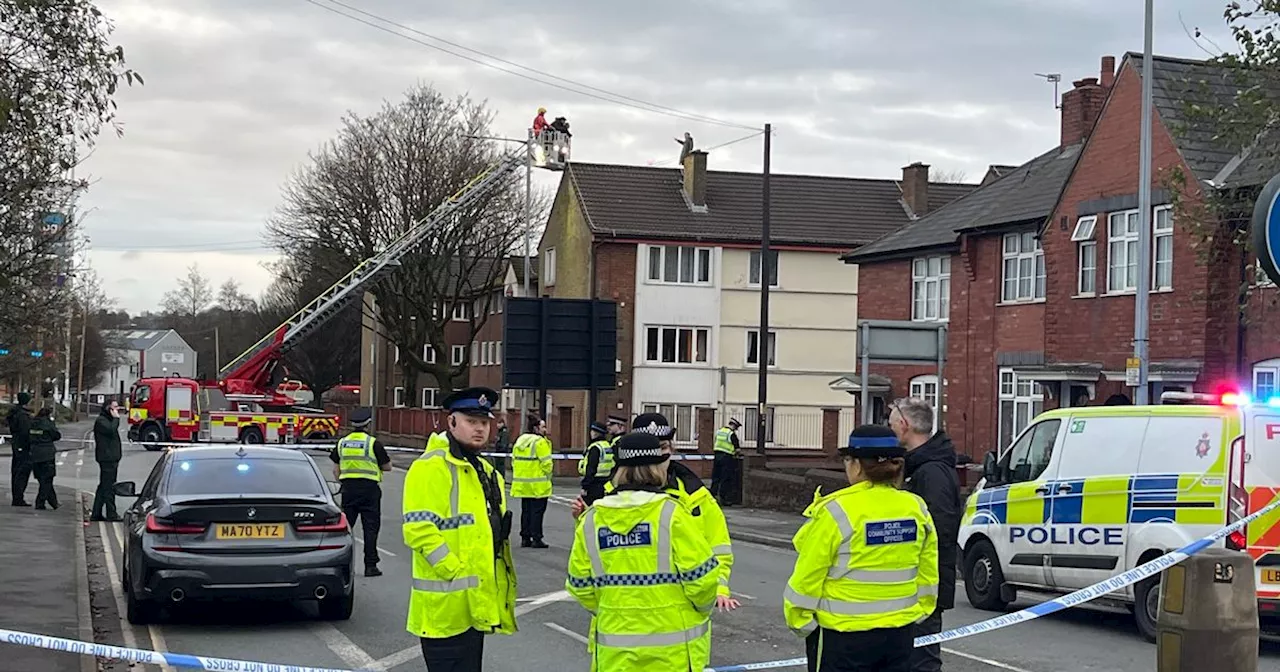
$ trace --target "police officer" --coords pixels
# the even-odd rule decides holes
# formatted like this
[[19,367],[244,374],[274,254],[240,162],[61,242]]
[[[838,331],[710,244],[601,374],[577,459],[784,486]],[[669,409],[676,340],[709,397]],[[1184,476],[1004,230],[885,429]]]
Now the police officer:
[[614,467],[614,455],[611,441],[606,438],[607,428],[599,423],[592,423],[589,428],[592,441],[578,464],[578,471],[581,477],[582,496],[587,505],[605,496],[605,485],[611,477]]
[[480,454],[489,440],[497,391],[477,386],[447,396],[442,405],[449,412],[446,433],[431,436],[424,454],[413,462],[405,478],[403,504],[403,534],[405,545],[412,550],[413,587],[408,613],[407,630],[419,638],[428,672],[481,672],[485,634],[511,634],[515,632],[516,580],[508,538],[512,521],[506,505],[503,478]]
[[390,456],[376,438],[367,432],[372,420],[371,409],[361,408],[353,411],[349,421],[355,430],[341,438],[331,452],[330,458],[335,464],[334,472],[341,484],[341,505],[349,523],[353,528],[359,518],[363,528],[365,577],[381,576],[377,546],[381,517],[381,487],[382,473],[392,470]]
[[32,418],[27,406],[31,401],[31,395],[21,391],[17,396],[17,403],[11,408],[7,417],[7,422],[12,444],[11,477],[12,506],[27,507],[32,505],[24,499],[32,471],[30,456],[30,433]]
[[799,555],[783,596],[786,625],[805,639],[809,672],[908,672],[914,641],[913,625],[935,611],[938,581],[937,535],[923,499],[896,487],[903,474],[905,450],[888,427],[866,424],[853,430],[847,447],[840,450],[850,486],[823,497],[819,492],[804,514],[809,519],[792,540]]
[[731,418],[726,425],[716,432],[714,442],[714,458],[712,476],[711,493],[722,506],[731,506],[738,503],[741,484],[740,446],[736,432],[741,426],[740,421]]
[[511,496],[521,499],[521,547],[545,549],[550,547],[543,541],[543,523],[548,501],[552,493],[552,446],[547,434],[546,422],[532,414],[528,419],[528,432],[518,438],[512,450],[512,479]]
[[38,490],[35,501],[35,509],[59,508],[59,503],[53,484],[56,473],[56,442],[61,439],[61,433],[57,428],[52,416],[52,408],[47,406],[40,409],[31,425],[30,434],[31,449],[30,456],[33,473],[38,483]]
[[636,432],[623,436],[617,443],[616,490],[587,509],[577,527],[569,562],[566,590],[594,616],[592,635],[593,670],[620,672],[660,670],[704,670],[709,663],[711,642],[710,615],[716,600],[718,563],[698,524],[686,509],[664,493],[670,456],[656,435]]
[[625,417],[611,414],[607,416],[606,426],[611,447],[615,446],[618,440],[628,432],[628,421]]

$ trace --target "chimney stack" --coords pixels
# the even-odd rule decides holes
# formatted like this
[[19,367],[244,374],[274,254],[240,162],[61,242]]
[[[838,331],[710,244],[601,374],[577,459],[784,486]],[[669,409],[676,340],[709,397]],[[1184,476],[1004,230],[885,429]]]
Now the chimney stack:
[[902,169],[902,177],[901,188],[903,196],[903,200],[912,214],[917,217],[927,214],[929,210],[928,204],[929,176],[929,165],[919,162],[915,162]]
[[707,161],[707,151],[695,150],[685,157],[683,163],[683,192],[692,210],[697,211],[705,211],[706,207]]
[[[1091,131],[1101,112],[1111,86],[1114,82],[1114,57],[1103,57],[1101,73],[1103,83],[1099,84],[1099,78],[1085,78],[1073,82],[1073,89],[1063,94],[1061,106],[1061,124],[1060,147],[1067,147],[1083,141]],[[1109,71],[1108,64],[1112,66]]]

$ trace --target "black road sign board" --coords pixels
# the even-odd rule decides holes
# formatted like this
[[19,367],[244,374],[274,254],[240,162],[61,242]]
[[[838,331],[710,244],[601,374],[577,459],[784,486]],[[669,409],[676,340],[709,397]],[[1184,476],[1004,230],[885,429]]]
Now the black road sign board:
[[616,384],[617,338],[617,304],[611,300],[536,298],[509,298],[506,303],[504,317],[503,386],[510,389],[593,390],[614,389]]

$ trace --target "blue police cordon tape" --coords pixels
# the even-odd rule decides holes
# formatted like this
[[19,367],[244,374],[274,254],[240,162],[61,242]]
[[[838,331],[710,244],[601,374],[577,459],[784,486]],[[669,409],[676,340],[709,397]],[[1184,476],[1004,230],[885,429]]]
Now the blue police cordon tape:
[[[1109,579],[1069,594],[1020,611],[936,634],[915,638],[915,647],[938,644],[1000,629],[1048,615],[1084,603],[1138,582],[1165,570],[1212,545],[1280,506],[1279,498],[1258,511],[1165,555]],[[0,642],[72,653],[151,664],[165,663],[171,666],[216,671],[251,672],[363,672],[358,670],[345,670],[226,659],[117,647],[12,630],[0,629]],[[806,664],[805,657],[781,660],[705,668],[704,672],[743,672],[801,666]]]
[[[167,442],[149,442],[145,445],[162,447],[187,448],[195,448],[205,446],[228,445],[242,445],[234,442],[201,442],[197,443]],[[258,444],[273,447],[318,450],[332,450],[337,444],[309,443],[296,443],[294,444]],[[713,460],[715,455],[695,454],[682,454],[678,453],[672,455],[672,460]],[[424,448],[415,448],[396,446],[385,446],[387,452],[420,454],[424,452]],[[560,460],[580,460],[585,454],[572,453],[553,453],[549,458]],[[487,452],[481,452],[482,456],[497,458],[511,458],[511,453]],[[70,438],[70,442],[89,442],[93,439],[80,440]],[[129,445],[144,445],[141,442],[129,442]]]

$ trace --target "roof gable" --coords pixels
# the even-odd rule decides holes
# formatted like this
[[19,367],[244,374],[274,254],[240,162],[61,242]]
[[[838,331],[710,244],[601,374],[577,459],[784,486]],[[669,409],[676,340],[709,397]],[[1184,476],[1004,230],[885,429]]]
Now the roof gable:
[[[562,180],[571,180],[589,226],[595,236],[726,242],[757,242],[761,239],[762,179],[761,174],[720,171],[707,171],[707,213],[693,213],[683,195],[681,169],[603,164],[571,163]],[[848,178],[778,174],[771,176],[771,242],[848,249],[863,245],[911,222],[902,201],[902,193],[897,180]],[[930,183],[930,208],[938,208],[978,187],[971,184]]]

